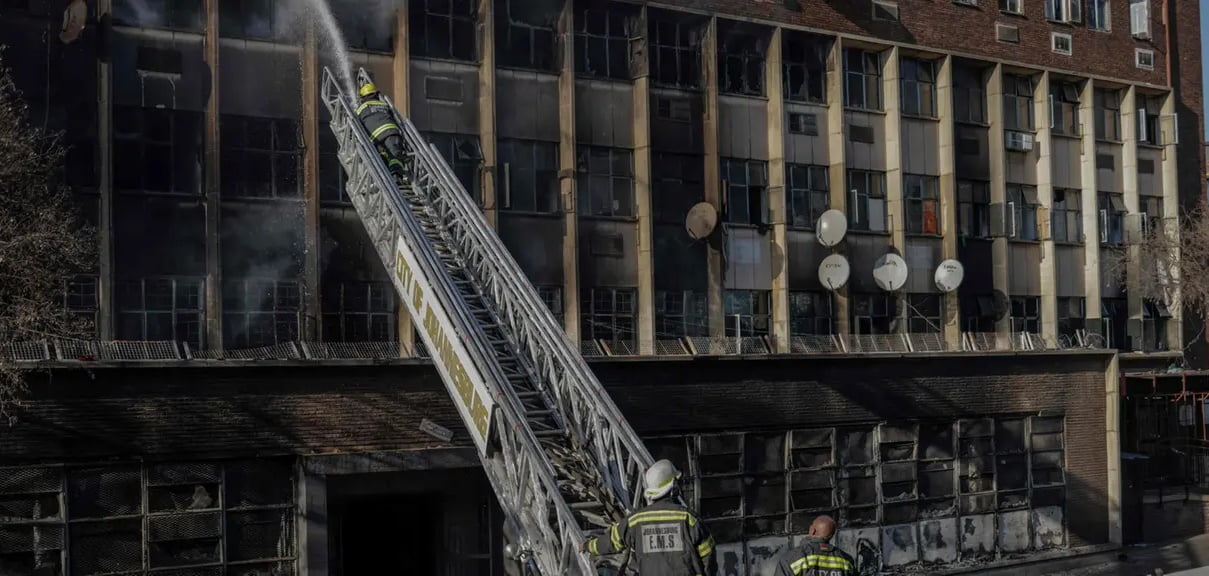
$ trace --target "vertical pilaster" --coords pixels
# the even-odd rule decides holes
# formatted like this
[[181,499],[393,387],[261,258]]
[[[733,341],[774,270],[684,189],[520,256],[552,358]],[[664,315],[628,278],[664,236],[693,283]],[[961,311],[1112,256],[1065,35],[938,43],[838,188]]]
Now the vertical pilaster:
[[[906,235],[901,143],[902,139],[901,108],[900,57],[899,48],[897,46],[884,51],[885,59],[883,63],[883,109],[885,113],[884,122],[887,214],[890,220],[890,242],[892,249],[901,254],[905,254]],[[907,331],[907,301],[905,288],[896,293],[898,316],[900,320],[897,324],[899,332]]]
[[785,123],[782,53],[782,29],[778,27],[772,30],[766,54],[765,71],[767,99],[768,169],[769,202],[772,230],[773,254],[781,254],[779,258],[773,258],[771,302],[772,335],[776,353],[788,353],[790,349],[790,312],[788,282],[788,262],[786,180],[784,127]]
[[[396,12],[395,31],[395,42],[392,63],[392,83],[391,98],[398,112],[405,117],[410,116],[410,52],[408,0],[401,0],[401,5]],[[396,336],[401,357],[414,355],[416,340],[415,328],[406,306],[402,301],[396,301]]]
[[1081,161],[1081,197],[1082,225],[1084,236],[1084,270],[1085,326],[1089,333],[1103,334],[1102,321],[1100,243],[1098,208],[1098,176],[1096,161],[1095,96],[1095,82],[1089,78],[1084,84],[1080,97],[1079,116],[1080,120],[1082,156]]
[[483,162],[481,174],[481,191],[486,220],[491,227],[497,226],[498,211],[497,196],[497,179],[499,175],[497,167],[496,116],[495,94],[496,90],[494,27],[494,11],[493,0],[479,0],[478,21],[480,58],[479,65],[479,97],[478,101],[479,121],[479,133]]
[[[1138,168],[1138,151],[1139,141],[1136,87],[1131,86],[1125,91],[1121,106],[1121,122],[1123,145],[1122,167],[1123,183],[1123,198],[1128,214],[1139,214]],[[1126,293],[1129,319],[1127,325],[1127,331],[1130,342],[1129,349],[1139,349],[1143,335],[1143,305],[1139,289],[1139,282],[1143,281],[1139,264],[1140,246],[1135,242],[1130,242],[1124,249],[1128,251],[1126,275]]]
[[[710,17],[702,43],[702,65],[704,176],[704,200],[711,204],[720,215],[724,213],[721,188],[718,125],[719,106],[718,101],[717,36],[717,17]],[[727,241],[726,234],[717,234],[707,245],[707,291],[710,332],[711,336],[723,336],[725,332],[724,303],[724,280],[723,243]]]
[[[1174,241],[1169,244],[1177,251],[1176,257],[1178,258],[1180,230],[1178,216],[1180,212],[1179,186],[1177,160],[1177,149],[1175,142],[1177,125],[1174,121],[1176,110],[1176,93],[1168,93],[1161,109],[1161,132],[1163,151],[1160,169],[1161,173],[1163,196],[1164,232],[1170,236]],[[1175,285],[1175,293],[1167,308],[1171,315],[1167,322],[1166,337],[1168,349],[1176,351],[1183,350],[1182,309],[1179,293],[1179,282]]]
[[220,143],[219,118],[220,114],[219,99],[220,95],[219,54],[219,0],[205,0],[206,24],[203,55],[210,77],[210,92],[204,115],[205,123],[203,139],[205,168],[204,172],[205,224],[206,280],[205,295],[206,317],[206,342],[209,349],[223,349],[222,334],[222,274],[220,244]]
[[[1006,158],[1005,141],[1003,64],[996,64],[990,71],[990,75],[987,81],[988,141],[991,204],[1002,209],[1001,213],[993,214],[991,218],[1001,218],[1002,227],[1005,231],[1011,215],[1007,213],[1006,180]],[[1007,233],[992,238],[992,267],[993,287],[997,297],[1008,298],[1010,294],[1009,275],[1009,261],[1010,241]],[[1009,348],[1011,341],[1011,323],[1010,310],[1006,310],[996,322],[997,348]],[[1001,304],[1010,308],[1007,301],[997,302],[997,307]]]
[[304,144],[303,165],[304,243],[305,248],[304,265],[304,306],[306,323],[299,327],[301,338],[308,340],[320,340],[323,333],[322,324],[319,248],[320,225],[319,220],[319,133],[318,103],[319,94],[317,30],[314,22],[308,22],[302,54],[302,140]]
[[[559,131],[560,135],[559,156],[559,178],[564,217],[563,260],[564,281],[563,294],[565,328],[568,338],[578,343],[580,336],[578,248],[579,244],[576,179],[575,81],[575,53],[574,0],[564,0],[559,23],[559,47],[561,51],[561,67],[558,81],[559,99]],[[642,314],[641,302],[638,313]]]
[[633,108],[634,168],[635,199],[638,223],[637,259],[638,271],[638,330],[639,350],[642,355],[655,353],[654,343],[657,339],[655,332],[653,251],[653,215],[650,117],[650,85],[649,72],[647,6],[642,6],[639,10],[636,29],[640,31],[638,40],[631,40],[631,61],[633,81],[632,104]]
[[[114,270],[115,264],[113,223],[114,197],[112,170],[112,82],[110,65],[106,59],[99,59],[97,64],[98,84],[97,148],[99,157],[98,189],[99,196],[98,249],[98,322],[97,330],[100,340],[111,340],[115,338],[114,332],[116,279]],[[111,11],[111,0],[99,0],[97,8],[98,18]]]
[[1037,152],[1036,175],[1038,200],[1040,204],[1037,217],[1041,235],[1041,257],[1039,265],[1041,308],[1041,334],[1044,340],[1057,342],[1057,311],[1055,249],[1052,230],[1053,188],[1052,130],[1050,118],[1050,72],[1041,72],[1034,91],[1035,143],[1034,148]]
[[[827,62],[826,92],[827,108],[827,133],[829,153],[829,207],[846,213],[847,193],[847,178],[844,103],[843,39],[835,37]],[[850,332],[848,293],[848,284],[833,292],[833,307],[832,314],[835,319],[835,329],[838,334],[845,335]],[[836,248],[841,252],[846,250],[846,241]]]
[[[958,259],[958,238],[956,184],[956,160],[953,83],[953,56],[945,56],[938,61],[936,79],[937,87],[938,145],[938,177],[941,215],[941,259]],[[959,350],[961,335],[959,292],[954,291],[943,295],[943,332],[947,348],[951,350]]]

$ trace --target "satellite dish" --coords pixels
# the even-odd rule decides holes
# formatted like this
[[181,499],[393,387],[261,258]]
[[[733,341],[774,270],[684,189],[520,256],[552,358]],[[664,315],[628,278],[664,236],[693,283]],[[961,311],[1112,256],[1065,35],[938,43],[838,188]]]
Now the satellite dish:
[[940,263],[935,273],[934,280],[937,287],[944,293],[950,293],[956,290],[962,283],[964,276],[964,267],[959,261],[952,259],[946,259]]
[[878,286],[884,290],[890,292],[896,291],[903,287],[907,279],[908,271],[906,263],[902,257],[894,253],[887,253],[878,258],[874,265],[873,274],[874,279]]
[[687,214],[685,222],[686,229],[690,237],[694,240],[700,240],[709,236],[717,226],[718,218],[717,210],[710,204],[706,202],[702,202],[693,206]]
[[850,272],[850,267],[848,261],[843,255],[837,254],[831,254],[823,259],[819,266],[818,273],[819,280],[822,285],[829,290],[836,290],[844,286],[849,278]]
[[816,225],[816,237],[819,243],[826,247],[831,247],[837,245],[845,236],[847,229],[847,219],[844,213],[835,209],[830,209],[821,214]]

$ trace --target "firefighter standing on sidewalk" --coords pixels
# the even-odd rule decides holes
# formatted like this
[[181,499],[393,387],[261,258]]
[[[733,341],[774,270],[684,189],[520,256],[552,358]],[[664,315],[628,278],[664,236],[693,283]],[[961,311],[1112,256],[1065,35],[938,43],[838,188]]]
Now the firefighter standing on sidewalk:
[[836,529],[835,521],[831,517],[824,515],[816,518],[811,525],[808,535],[801,545],[782,552],[776,560],[776,566],[773,576],[856,576],[857,572],[853,558],[830,543]]
[[588,539],[581,548],[591,555],[603,555],[632,550],[637,571],[642,576],[713,576],[716,572],[713,538],[695,514],[678,502],[678,480],[680,473],[669,460],[661,460],[654,463],[644,474],[645,494],[648,505],[611,527],[606,536]]
[[361,101],[355,113],[364,126],[372,141],[377,145],[380,153],[387,162],[389,168],[399,179],[404,179],[404,165],[402,161],[405,155],[400,127],[395,122],[390,106],[380,99],[378,90],[372,82],[366,82],[358,89]]

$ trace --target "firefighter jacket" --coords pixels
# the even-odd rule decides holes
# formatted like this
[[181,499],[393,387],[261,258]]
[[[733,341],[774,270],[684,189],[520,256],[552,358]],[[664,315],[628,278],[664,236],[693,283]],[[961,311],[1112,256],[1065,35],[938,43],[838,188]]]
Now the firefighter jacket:
[[820,539],[807,537],[801,546],[785,551],[779,555],[773,576],[856,576],[857,572],[853,558],[828,542]]
[[631,566],[642,576],[713,576],[716,572],[713,538],[698,518],[685,507],[667,498],[653,503],[633,513],[627,518],[611,527],[607,535],[588,540],[584,545],[589,554],[602,555],[632,550]]
[[376,98],[371,98],[360,104],[356,110],[356,114],[375,143],[380,143],[390,136],[401,136],[400,127],[395,123],[390,107],[384,102]]

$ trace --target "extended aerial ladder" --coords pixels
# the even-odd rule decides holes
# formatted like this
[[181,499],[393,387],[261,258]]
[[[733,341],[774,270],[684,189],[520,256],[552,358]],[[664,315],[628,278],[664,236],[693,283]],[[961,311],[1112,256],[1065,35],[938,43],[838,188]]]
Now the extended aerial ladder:
[[[337,139],[339,160],[346,172],[348,194],[436,366],[478,450],[482,464],[528,565],[546,576],[595,574],[591,560],[577,551],[586,531],[603,528],[638,506],[642,493],[642,472],[652,463],[649,453],[600,384],[444,159],[428,144],[410,121],[400,116],[386,96],[405,140],[404,183],[398,184],[355,114],[355,106],[329,69],[324,69],[322,95]],[[358,70],[358,82],[370,81],[366,71]]]

